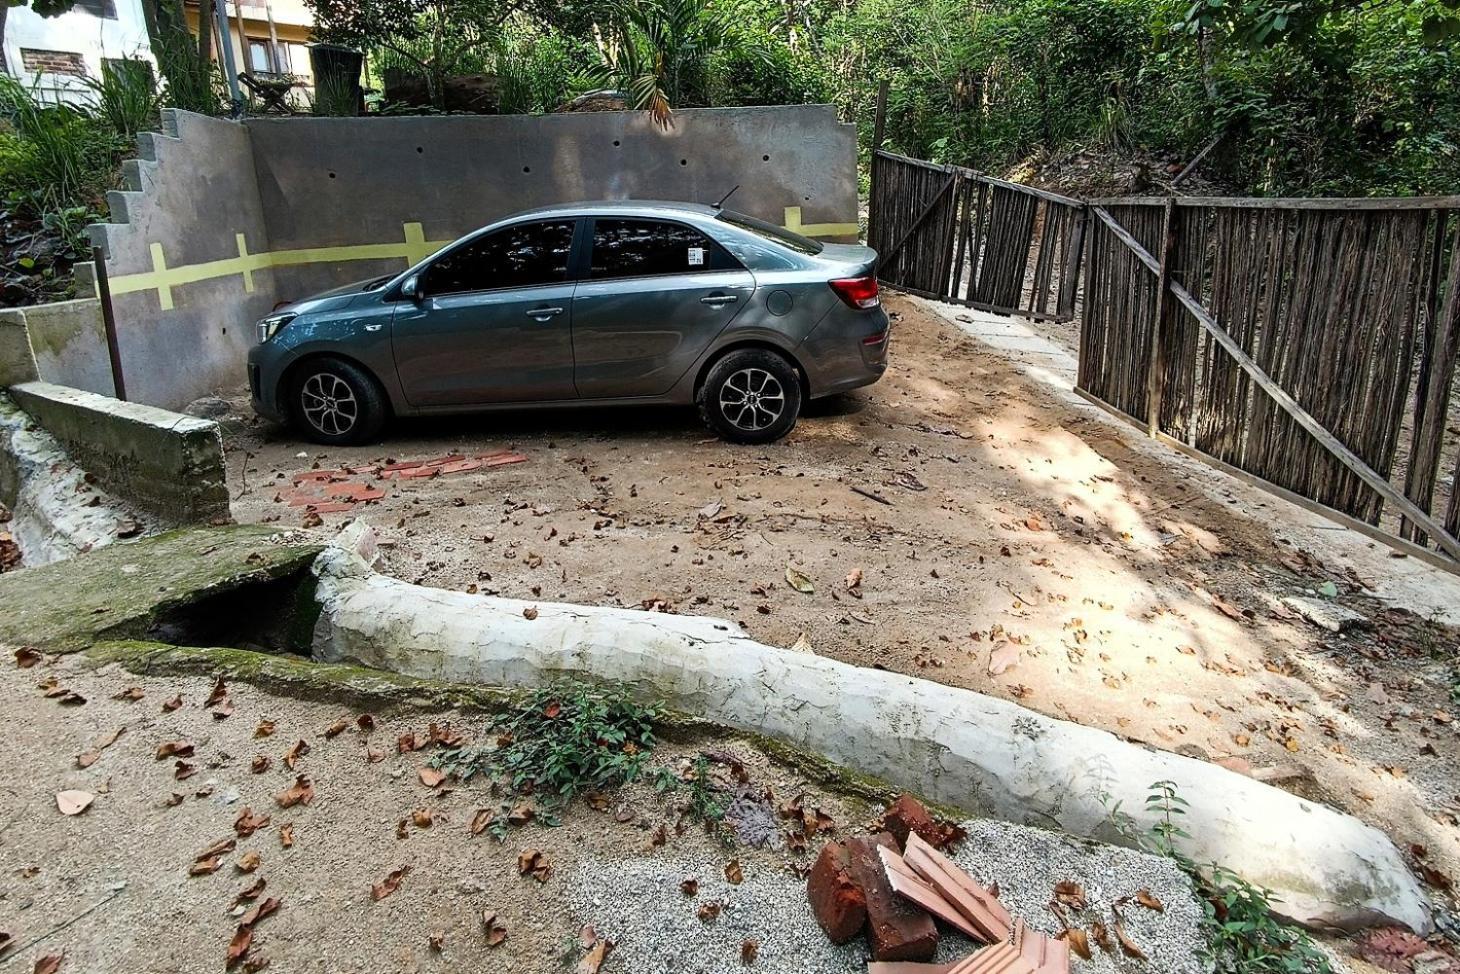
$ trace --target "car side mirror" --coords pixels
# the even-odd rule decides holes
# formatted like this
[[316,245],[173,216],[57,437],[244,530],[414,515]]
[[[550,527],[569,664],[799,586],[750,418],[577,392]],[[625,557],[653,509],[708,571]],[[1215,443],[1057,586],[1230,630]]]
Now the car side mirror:
[[400,294],[407,299],[419,302],[424,296],[423,289],[418,275],[412,275],[403,282],[400,289]]

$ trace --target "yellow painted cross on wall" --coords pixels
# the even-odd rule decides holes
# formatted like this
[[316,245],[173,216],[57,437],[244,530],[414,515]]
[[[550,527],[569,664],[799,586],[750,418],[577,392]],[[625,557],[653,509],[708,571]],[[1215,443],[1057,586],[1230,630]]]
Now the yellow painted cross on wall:
[[[425,240],[422,223],[404,223],[402,242],[293,249],[258,253],[249,253],[244,234],[235,234],[239,256],[169,268],[161,242],[150,243],[152,271],[115,276],[108,280],[112,295],[157,290],[161,310],[174,309],[172,289],[180,285],[241,274],[245,290],[251,293],[255,290],[253,273],[277,267],[358,260],[403,259],[408,268],[451,242]],[[802,224],[801,207],[786,207],[784,211],[785,229],[815,237],[852,236],[860,230],[857,223]]]

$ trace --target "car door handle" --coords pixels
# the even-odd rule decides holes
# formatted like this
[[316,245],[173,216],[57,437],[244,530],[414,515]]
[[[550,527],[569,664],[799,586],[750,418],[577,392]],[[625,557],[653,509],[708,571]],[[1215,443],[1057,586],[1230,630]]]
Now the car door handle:
[[701,303],[716,307],[733,303],[739,299],[736,295],[718,294],[711,294],[700,299]]
[[546,307],[527,310],[526,315],[538,321],[544,322],[562,313],[564,309],[561,307]]

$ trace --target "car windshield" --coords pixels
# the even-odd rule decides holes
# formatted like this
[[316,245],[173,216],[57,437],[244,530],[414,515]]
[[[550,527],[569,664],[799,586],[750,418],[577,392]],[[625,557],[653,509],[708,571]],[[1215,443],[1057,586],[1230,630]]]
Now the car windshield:
[[723,210],[718,215],[718,219],[729,224],[751,232],[803,254],[816,255],[822,251],[823,245],[819,242],[762,220],[735,211]]

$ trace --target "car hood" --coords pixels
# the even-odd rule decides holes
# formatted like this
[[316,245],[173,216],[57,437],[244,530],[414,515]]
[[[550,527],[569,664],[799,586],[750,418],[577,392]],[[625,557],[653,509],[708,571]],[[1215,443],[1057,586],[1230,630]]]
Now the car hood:
[[382,277],[378,276],[337,287],[287,304],[278,310],[292,312],[296,314],[347,307],[360,295],[375,292],[391,279],[391,276]]

